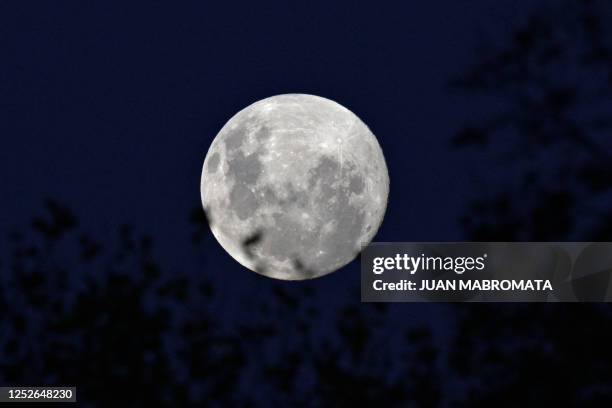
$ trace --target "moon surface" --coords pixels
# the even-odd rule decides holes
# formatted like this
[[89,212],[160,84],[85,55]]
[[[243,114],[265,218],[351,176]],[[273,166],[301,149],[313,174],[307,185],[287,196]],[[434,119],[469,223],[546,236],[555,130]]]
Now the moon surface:
[[376,138],[367,126],[352,112],[335,102],[321,97],[303,94],[287,94],[270,97],[256,102],[239,112],[226,123],[212,143],[204,161],[201,183],[201,197],[213,234],[224,249],[243,266],[268,277],[285,280],[302,280],[322,276],[343,267],[357,256],[363,246],[371,241],[382,221],[386,208],[389,189],[389,178],[384,156]]

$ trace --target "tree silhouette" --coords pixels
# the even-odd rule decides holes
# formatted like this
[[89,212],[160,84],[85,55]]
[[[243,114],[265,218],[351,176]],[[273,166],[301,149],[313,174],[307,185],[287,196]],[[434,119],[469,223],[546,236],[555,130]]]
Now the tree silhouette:
[[[516,30],[507,43],[490,48],[464,75],[451,82],[453,89],[487,99],[493,107],[484,116],[468,124],[450,141],[456,149],[476,149],[467,153],[487,164],[476,169],[477,196],[470,202],[461,222],[472,240],[527,241],[610,240],[612,232],[612,118],[610,109],[612,97],[612,3],[594,0],[590,1],[568,1],[538,10]],[[453,308],[458,314],[449,361],[452,370],[462,379],[466,397],[460,404],[468,406],[515,406],[568,405],[605,406],[612,397],[612,355],[610,351],[612,311],[608,304],[554,305],[475,305]]]
[[471,202],[462,222],[470,237],[476,240],[606,240],[612,232],[612,156],[610,104],[612,100],[612,8],[609,2],[594,0],[590,1],[566,1],[556,7],[549,7],[539,11],[518,28],[508,43],[490,50],[462,76],[451,82],[454,89],[488,98],[496,108],[477,123],[468,123],[451,141],[456,148],[473,147],[481,151],[479,158],[487,164],[478,168],[479,196]]
[[[4,352],[0,364],[0,383],[11,385],[77,385],[79,402],[86,406],[104,406],[119,401],[131,406],[207,404],[213,406],[347,406],[384,403],[391,406],[435,406],[441,399],[437,381],[430,381],[439,375],[439,353],[428,328],[404,326],[396,336],[389,324],[385,305],[356,305],[359,294],[355,292],[333,309],[322,309],[314,285],[277,283],[267,279],[263,290],[245,304],[249,317],[225,320],[214,310],[215,284],[198,266],[186,263],[184,268],[197,270],[179,273],[165,269],[155,258],[153,239],[126,225],[118,227],[115,239],[106,243],[85,232],[86,228],[65,205],[48,199],[44,215],[35,217],[29,229],[11,234],[9,250],[0,269],[0,349]],[[192,213],[192,240],[198,253],[214,243],[206,219],[199,210]]]

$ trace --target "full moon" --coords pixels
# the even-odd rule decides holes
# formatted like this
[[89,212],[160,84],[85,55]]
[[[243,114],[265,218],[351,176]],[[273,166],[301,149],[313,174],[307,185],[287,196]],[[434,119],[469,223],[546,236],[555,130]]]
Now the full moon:
[[331,100],[307,94],[285,94],[260,100],[240,111],[225,124],[212,143],[204,161],[201,183],[201,198],[213,234],[224,249],[237,261],[253,271],[275,279],[296,280],[316,278],[338,270],[356,257],[363,246],[371,241],[381,224],[386,208],[389,189],[389,178],[384,156],[376,138],[367,126],[351,111]]

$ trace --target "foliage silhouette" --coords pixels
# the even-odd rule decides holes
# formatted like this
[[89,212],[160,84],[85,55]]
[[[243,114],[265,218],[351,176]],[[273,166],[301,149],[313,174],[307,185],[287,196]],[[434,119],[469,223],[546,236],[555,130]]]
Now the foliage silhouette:
[[[249,299],[247,319],[224,320],[214,309],[216,285],[193,264],[198,273],[179,273],[165,269],[155,258],[153,238],[136,232],[130,225],[119,226],[115,239],[105,243],[86,232],[76,217],[66,206],[49,199],[43,216],[35,217],[29,230],[11,233],[9,250],[1,267],[0,304],[0,344],[3,354],[0,364],[0,383],[13,385],[44,384],[50,385],[73,384],[77,386],[80,403],[86,406],[102,406],[121,401],[130,406],[207,404],[213,406],[353,406],[357,404],[435,406],[440,399],[434,379],[438,374],[438,353],[427,327],[413,328],[396,348],[388,346],[386,307],[379,305],[355,305],[356,293],[333,310],[322,310],[313,284],[288,285],[269,281],[257,298]],[[205,218],[194,212],[190,219],[194,230],[192,240],[198,253],[214,244]]]
[[[539,10],[517,29],[509,42],[492,48],[462,76],[451,82],[453,89],[490,100],[495,107],[482,118],[466,125],[450,142],[455,149],[473,148],[472,154],[489,167],[477,169],[478,195],[470,203],[461,221],[469,239],[488,241],[571,241],[609,241],[612,234],[612,156],[610,103],[612,99],[612,3],[593,0],[589,1],[568,1]],[[449,360],[452,370],[464,380],[465,399],[459,405],[472,406],[605,406],[612,398],[612,353],[609,347],[612,336],[612,310],[608,304],[554,305],[507,305],[463,305],[455,309],[458,313]]]
[[612,100],[612,7],[609,2],[594,0],[590,1],[566,1],[555,7],[548,7],[537,12],[515,31],[513,37],[505,45],[493,47],[462,76],[450,82],[454,89],[490,99],[496,107],[477,123],[469,123],[452,138],[451,144],[456,148],[473,147],[480,151],[480,163],[484,160],[488,168],[478,168],[481,195],[471,202],[462,223],[470,237],[476,240],[607,240],[612,234],[612,156],[610,104]]

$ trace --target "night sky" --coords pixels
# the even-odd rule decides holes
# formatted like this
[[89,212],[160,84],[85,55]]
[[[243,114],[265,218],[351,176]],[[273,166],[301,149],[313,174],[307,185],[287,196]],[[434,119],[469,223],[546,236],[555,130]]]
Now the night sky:
[[[456,220],[476,187],[472,182],[470,157],[450,150],[448,141],[462,124],[488,109],[487,102],[449,92],[448,82],[477,57],[477,46],[507,34],[530,8],[508,0],[493,2],[481,0],[468,2],[406,2],[357,4],[353,2],[214,2],[149,2],[145,5],[73,2],[1,2],[0,7],[0,178],[2,186],[1,232],[28,223],[31,216],[40,211],[43,199],[50,196],[72,208],[84,228],[104,237],[112,236],[120,223],[129,223],[153,235],[158,256],[169,268],[183,269],[193,256],[188,219],[191,211],[200,205],[200,169],[209,145],[224,123],[239,110],[261,98],[284,93],[309,93],[335,100],[357,114],[377,136],[387,160],[391,183],[388,210],[376,241],[449,241],[466,239]],[[226,296],[233,296],[235,285],[250,289],[270,283],[235,263],[217,244],[206,254],[219,287],[229,286]],[[313,283],[331,294],[348,283],[358,285],[357,261],[342,270]]]

